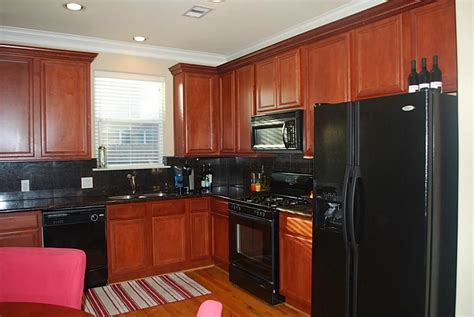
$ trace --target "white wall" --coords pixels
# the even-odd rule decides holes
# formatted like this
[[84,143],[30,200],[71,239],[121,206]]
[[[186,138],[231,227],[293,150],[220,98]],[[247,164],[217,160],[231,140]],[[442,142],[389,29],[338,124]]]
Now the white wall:
[[[99,53],[91,66],[91,82],[93,82],[93,72],[97,70],[100,71],[110,71],[159,76],[165,78],[166,96],[166,112],[164,130],[164,156],[174,156],[174,150],[173,117],[173,78],[168,68],[176,64],[176,61],[164,60],[159,59],[107,53]],[[92,124],[92,143],[93,149],[95,149],[94,141],[93,122]],[[92,108],[94,103],[93,88],[91,84],[92,102]],[[95,150],[93,150],[93,156],[95,156]]]
[[459,141],[459,203],[458,248],[457,294],[456,317],[474,317],[474,280],[473,276],[474,266],[473,252],[474,240],[474,219],[473,215],[474,207],[474,85],[474,26],[473,22],[474,16],[474,0],[456,0],[458,73]]

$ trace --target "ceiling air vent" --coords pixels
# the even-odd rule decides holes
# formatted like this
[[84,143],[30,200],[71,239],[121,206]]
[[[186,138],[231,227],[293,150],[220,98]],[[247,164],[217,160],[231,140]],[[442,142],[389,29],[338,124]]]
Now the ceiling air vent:
[[211,11],[213,10],[210,8],[199,6],[193,6],[192,8],[187,11],[182,15],[195,18],[200,18],[202,17]]

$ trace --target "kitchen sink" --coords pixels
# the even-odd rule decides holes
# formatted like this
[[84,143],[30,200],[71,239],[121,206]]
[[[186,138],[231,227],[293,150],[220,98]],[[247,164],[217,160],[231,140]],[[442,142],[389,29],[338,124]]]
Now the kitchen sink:
[[116,196],[112,196],[108,197],[108,199],[115,200],[128,200],[137,198],[141,198],[137,195],[118,195]]
[[175,197],[178,195],[174,193],[154,192],[156,193],[150,193],[138,195],[137,194],[133,195],[122,195],[112,196],[108,197],[108,199],[113,200],[122,200],[141,199],[151,198],[170,197]]

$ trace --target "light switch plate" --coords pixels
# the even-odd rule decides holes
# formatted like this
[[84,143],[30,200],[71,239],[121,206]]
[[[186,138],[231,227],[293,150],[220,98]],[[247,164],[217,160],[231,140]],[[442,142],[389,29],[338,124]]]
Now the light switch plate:
[[81,187],[82,189],[93,188],[93,177],[81,177]]
[[30,184],[29,180],[21,180],[21,192],[29,192],[30,190]]

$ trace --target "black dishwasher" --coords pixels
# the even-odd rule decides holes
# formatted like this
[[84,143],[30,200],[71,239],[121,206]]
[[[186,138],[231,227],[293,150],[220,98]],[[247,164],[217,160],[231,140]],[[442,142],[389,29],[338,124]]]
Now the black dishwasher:
[[74,248],[83,250],[86,254],[87,258],[84,289],[106,285],[107,281],[107,253],[106,238],[105,205],[93,206],[43,210],[43,241],[45,247],[68,248]]

